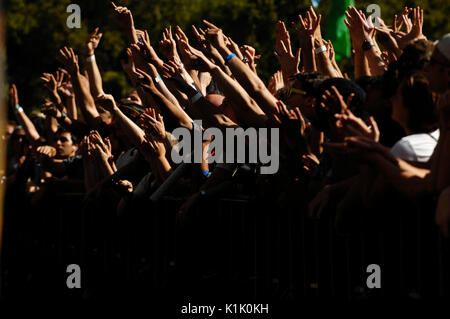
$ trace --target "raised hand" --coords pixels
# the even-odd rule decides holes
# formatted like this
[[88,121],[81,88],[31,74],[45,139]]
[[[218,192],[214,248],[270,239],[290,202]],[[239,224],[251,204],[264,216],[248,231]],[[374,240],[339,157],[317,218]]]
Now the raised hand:
[[59,51],[59,56],[58,54],[57,59],[64,67],[69,73],[72,76],[79,73],[79,70],[78,57],[74,52],[72,48],[65,47]]
[[175,59],[175,61],[179,62],[180,60],[177,50],[175,41],[172,34],[172,28],[170,25],[169,28],[166,28],[163,33],[163,37],[159,44],[160,49],[163,54],[168,60]]
[[157,89],[153,80],[151,76],[147,73],[140,69],[136,69],[131,71],[131,75],[136,83],[146,86],[152,90],[156,90]]
[[125,7],[120,6],[116,6],[114,2],[110,2],[114,10],[115,22],[118,27],[125,31],[129,31],[134,29],[134,22],[132,14],[130,10]]
[[140,150],[144,153],[144,157],[149,160],[154,159],[160,159],[165,158],[166,150],[163,142],[159,140],[154,136],[151,134],[146,132],[145,138],[140,146]]
[[145,30],[141,39],[142,41],[143,42],[138,42],[137,44],[140,50],[139,49],[140,54],[146,62],[150,63],[158,67],[162,66],[164,62],[159,58],[154,49],[151,45],[149,36],[147,30]]
[[190,47],[189,40],[183,31],[178,25],[176,29],[175,37],[177,42],[178,48],[180,52],[183,62],[186,68],[191,68],[190,51],[191,45]]
[[47,116],[52,117],[57,119],[61,117],[62,115],[62,114],[55,105],[52,102],[44,104],[44,108],[41,112]]
[[112,113],[113,113],[116,108],[117,110],[117,106],[116,104],[113,96],[109,94],[104,94],[96,99],[96,104],[104,108],[108,111]]
[[347,107],[342,114],[335,114],[335,118],[338,120],[337,127],[342,129],[346,136],[364,136],[369,138],[377,142],[379,141],[380,133],[377,124],[375,120],[372,116],[369,119],[370,127],[360,118],[356,117]]
[[325,90],[325,94],[322,95],[322,101],[319,106],[324,109],[330,114],[335,114],[344,113],[348,109],[348,105],[350,104],[354,94],[350,94],[347,100],[348,101],[344,101],[343,96],[339,92],[335,86],[331,86],[330,90]]
[[147,136],[153,136],[159,141],[164,141],[166,137],[166,133],[165,126],[163,121],[163,117],[153,109],[147,108],[145,113],[140,116],[138,123],[144,130]]
[[205,35],[207,41],[213,46],[217,49],[221,48],[226,47],[225,41],[225,37],[221,29],[217,28],[208,28]]
[[356,49],[361,49],[364,40],[373,39],[374,31],[367,22],[363,13],[359,11],[354,7],[349,7],[345,14],[347,18],[343,20],[349,29],[351,36],[352,41]]
[[206,40],[206,33],[203,29],[199,28],[198,29],[193,25],[192,24],[192,29],[199,45],[201,50],[205,50],[208,46],[208,44]]
[[10,104],[13,108],[19,105],[19,100],[17,86],[16,88],[15,84],[12,84],[10,90]]
[[[70,74],[69,74],[63,69],[56,71],[56,77],[55,77],[57,84],[57,89],[59,93],[66,97],[73,97],[74,94],[73,87]],[[66,73],[67,74],[67,78],[65,78]]]
[[406,35],[404,40],[408,41],[412,41],[412,40],[424,38],[426,39],[422,32],[423,24],[423,11],[424,10],[419,7],[417,7],[413,9],[413,14],[412,25],[409,33]]
[[298,19],[301,26],[299,29],[294,22],[291,23],[299,39],[300,47],[304,48],[311,37],[312,38],[321,41],[322,39],[320,25],[321,19],[321,15],[316,15],[312,7],[310,7],[304,19],[301,15],[298,15]]
[[99,29],[98,26],[89,36],[88,40],[87,40],[85,45],[86,49],[86,52],[87,56],[91,56],[94,55],[94,52],[96,48],[97,48],[102,37],[102,33],[98,33]]
[[276,96],[276,93],[286,85],[284,85],[284,81],[281,70],[274,73],[274,74],[270,79],[268,87],[269,91],[273,94],[272,95]]
[[89,137],[89,142],[93,147],[91,150],[93,151],[93,155],[98,158],[102,158],[105,161],[110,162],[113,160],[112,149],[111,144],[109,138],[105,138],[104,141],[98,132],[94,130],[90,132]]
[[292,52],[289,34],[286,29],[283,22],[279,21],[277,25],[276,38],[276,50],[274,53],[280,64],[285,78],[298,73],[298,68],[300,61],[300,47],[297,51],[295,57]]

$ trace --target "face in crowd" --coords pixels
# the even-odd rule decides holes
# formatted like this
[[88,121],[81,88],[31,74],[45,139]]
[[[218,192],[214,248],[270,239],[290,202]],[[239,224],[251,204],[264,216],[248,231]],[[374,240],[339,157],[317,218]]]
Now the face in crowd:
[[56,156],[61,159],[69,158],[70,157],[74,156],[76,152],[78,147],[77,146],[72,139],[72,136],[70,132],[62,132],[58,134],[56,138],[54,148],[55,146],[57,154]]

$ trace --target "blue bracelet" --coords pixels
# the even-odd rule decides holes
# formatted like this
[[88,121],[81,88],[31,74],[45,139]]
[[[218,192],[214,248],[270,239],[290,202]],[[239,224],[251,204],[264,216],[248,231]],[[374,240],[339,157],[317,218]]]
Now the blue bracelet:
[[225,62],[226,63],[227,63],[234,57],[236,57],[236,54],[234,53],[232,53],[226,57]]

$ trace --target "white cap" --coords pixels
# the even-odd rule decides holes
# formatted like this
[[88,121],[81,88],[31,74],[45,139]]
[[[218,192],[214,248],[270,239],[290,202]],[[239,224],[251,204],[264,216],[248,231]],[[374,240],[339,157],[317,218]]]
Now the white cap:
[[437,41],[435,43],[436,47],[439,51],[441,53],[450,61],[450,33],[449,33],[445,35]]

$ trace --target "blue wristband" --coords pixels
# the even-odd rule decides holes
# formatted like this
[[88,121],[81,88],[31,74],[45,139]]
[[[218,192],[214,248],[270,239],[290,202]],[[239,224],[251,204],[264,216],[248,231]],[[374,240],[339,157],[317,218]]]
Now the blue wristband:
[[234,53],[232,53],[226,57],[225,62],[226,63],[227,63],[234,57],[236,57],[236,54]]

